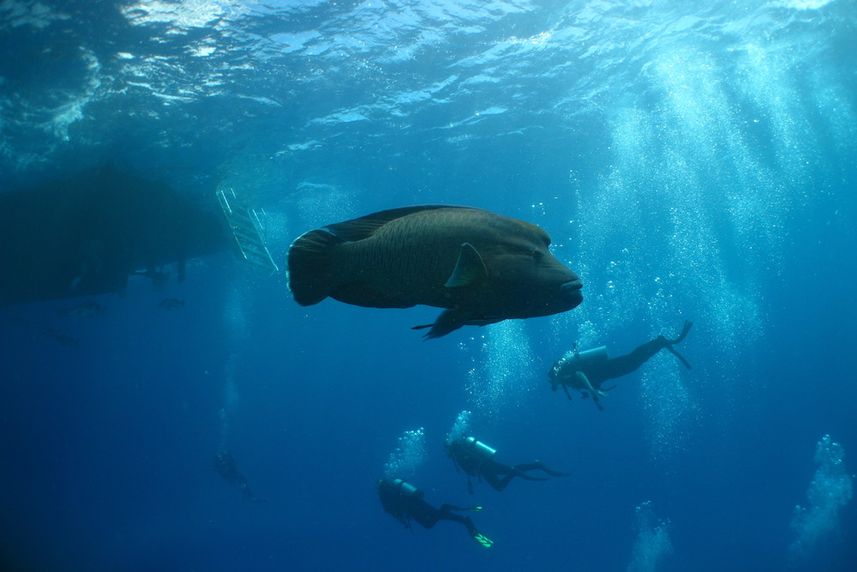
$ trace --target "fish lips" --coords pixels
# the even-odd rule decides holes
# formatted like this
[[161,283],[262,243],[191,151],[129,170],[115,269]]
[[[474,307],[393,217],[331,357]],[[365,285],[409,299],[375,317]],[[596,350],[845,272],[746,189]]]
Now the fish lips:
[[564,283],[560,287],[562,297],[570,303],[570,308],[573,308],[580,304],[583,300],[582,288],[584,283],[579,279],[576,278]]

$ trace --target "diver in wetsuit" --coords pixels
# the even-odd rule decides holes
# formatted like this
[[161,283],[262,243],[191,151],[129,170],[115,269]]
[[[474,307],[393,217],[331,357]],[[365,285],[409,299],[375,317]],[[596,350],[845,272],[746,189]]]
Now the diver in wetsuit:
[[253,501],[259,500],[250,488],[247,479],[239,470],[236,462],[231,454],[228,450],[223,449],[217,452],[214,462],[215,470],[228,482],[237,486],[246,500]]
[[553,390],[561,386],[570,400],[569,388],[578,389],[584,398],[591,397],[599,410],[604,410],[599,399],[615,386],[607,388],[602,387],[606,380],[623,376],[633,372],[661,350],[665,349],[673,354],[688,370],[692,366],[673,346],[683,341],[691,328],[693,322],[685,321],[682,331],[677,338],[671,339],[660,336],[639,346],[629,353],[613,358],[608,357],[607,350],[604,346],[578,353],[576,346],[570,355],[565,356],[556,362],[549,373],[550,382]]
[[477,477],[486,481],[497,491],[501,491],[506,488],[513,478],[518,477],[525,480],[536,481],[548,480],[547,478],[528,475],[527,471],[538,470],[550,476],[566,476],[566,474],[550,469],[540,461],[514,465],[507,465],[496,460],[496,450],[471,436],[463,436],[447,442],[447,452],[457,467],[465,472],[468,476],[468,490],[472,495],[473,491],[472,483],[469,477]]
[[448,504],[443,504],[437,509],[424,500],[424,493],[409,483],[401,479],[384,479],[378,480],[378,493],[384,510],[402,523],[405,527],[410,528],[410,521],[414,520],[426,529],[432,528],[439,520],[447,520],[460,523],[465,527],[472,538],[485,548],[490,548],[493,544],[492,540],[478,531],[470,518],[456,513],[471,510],[478,511],[482,507],[463,508]]

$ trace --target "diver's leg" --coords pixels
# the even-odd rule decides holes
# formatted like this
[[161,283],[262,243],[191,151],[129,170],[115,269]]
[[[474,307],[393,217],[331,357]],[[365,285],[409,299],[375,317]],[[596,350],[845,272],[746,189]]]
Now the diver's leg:
[[[495,490],[500,491],[504,490],[515,476],[514,470],[491,472],[486,471],[482,476]],[[505,472],[501,477],[500,472]]]
[[686,367],[690,368],[690,364],[671,346],[682,341],[686,336],[692,326],[692,322],[686,321],[680,334],[677,338],[670,340],[661,335],[654,339],[639,346],[628,354],[609,359],[602,366],[602,379],[619,377],[633,372],[661,350],[665,348],[675,355]]
[[[549,475],[557,477],[568,476],[568,474],[550,469],[542,461],[533,461],[535,462],[515,465],[514,467],[517,471],[522,472],[533,470],[540,470]],[[543,478],[534,479],[532,480],[547,480]]]
[[416,521],[422,526],[427,529],[431,528],[440,520],[444,518],[444,514],[448,511],[443,504],[438,510],[432,506],[427,502],[423,500],[409,510],[409,516]]
[[533,471],[538,470],[543,471],[550,475],[553,475],[557,477],[563,476],[564,475],[547,469],[541,461],[537,461],[530,463],[522,463],[511,468],[515,469],[515,475],[527,481],[544,481],[548,480],[547,477],[536,477],[527,474],[527,471]]
[[629,374],[635,371],[643,364],[665,347],[669,346],[669,342],[662,336],[643,344],[639,346],[627,354],[611,358],[599,365],[600,370],[598,378],[602,380],[619,377]]
[[457,514],[452,511],[459,510],[477,510],[482,507],[476,507],[467,509],[447,504],[440,506],[440,518],[443,519],[461,523],[467,530],[469,535],[484,548],[491,548],[495,542],[490,538],[479,532],[472,520],[468,517]]
[[532,481],[540,481],[549,480],[545,477],[538,477],[532,476],[520,471],[516,471],[514,475],[525,480]]
[[513,478],[517,477],[525,480],[534,481],[539,481],[548,480],[544,477],[536,477],[526,474],[526,470],[527,464],[521,465],[509,466],[503,465],[503,471],[506,473],[502,479],[503,483],[503,488],[505,488]]
[[469,510],[449,504],[442,504],[439,510],[438,520],[448,520],[461,523],[467,528],[472,537],[477,533],[476,527],[469,517],[458,514],[453,511],[460,510]]
[[523,476],[514,467],[492,460],[485,463],[480,470],[481,477],[489,483],[495,490],[500,491],[504,490],[515,476]]

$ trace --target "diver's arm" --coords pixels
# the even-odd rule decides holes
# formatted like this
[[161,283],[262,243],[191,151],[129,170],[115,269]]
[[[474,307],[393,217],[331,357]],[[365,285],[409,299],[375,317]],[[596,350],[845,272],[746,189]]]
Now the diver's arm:
[[599,410],[603,410],[603,407],[600,402],[599,397],[606,396],[606,394],[594,388],[590,382],[587,376],[581,371],[577,371],[576,375],[579,381],[585,385],[588,389],[593,401]]
[[589,390],[590,394],[594,397],[598,395],[597,390],[593,387],[585,373],[578,370],[574,373],[579,382]]

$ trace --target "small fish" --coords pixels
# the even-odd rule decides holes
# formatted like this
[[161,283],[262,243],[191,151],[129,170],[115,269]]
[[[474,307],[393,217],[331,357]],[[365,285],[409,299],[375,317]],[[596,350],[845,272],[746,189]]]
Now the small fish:
[[93,301],[88,301],[72,307],[60,309],[57,312],[58,315],[64,317],[73,317],[77,318],[84,317],[90,317],[104,313],[105,309],[101,304]]
[[158,306],[162,309],[167,311],[179,309],[185,306],[185,302],[183,299],[175,298],[165,298],[160,301]]
[[307,232],[294,241],[288,252],[289,287],[298,303],[305,306],[318,303],[327,297],[358,306],[385,308],[405,308],[420,304],[446,308],[433,324],[415,326],[414,329],[429,328],[427,339],[443,336],[465,325],[485,325],[508,319],[550,315],[572,309],[582,302],[582,283],[578,276],[549,252],[550,238],[544,230],[533,224],[474,208],[441,206],[415,206],[383,211]]

